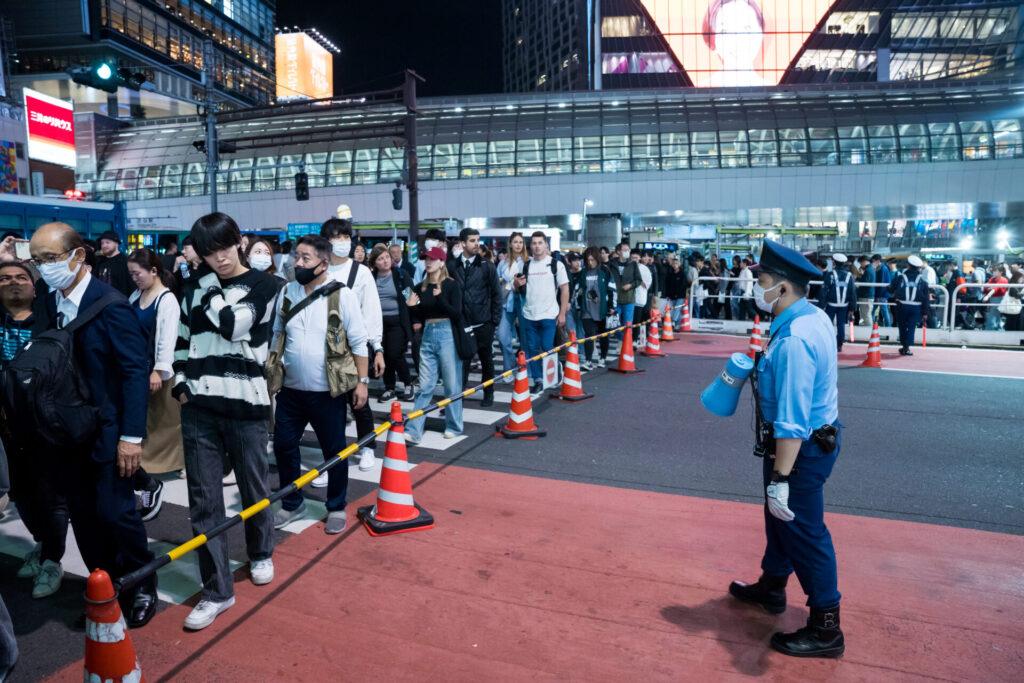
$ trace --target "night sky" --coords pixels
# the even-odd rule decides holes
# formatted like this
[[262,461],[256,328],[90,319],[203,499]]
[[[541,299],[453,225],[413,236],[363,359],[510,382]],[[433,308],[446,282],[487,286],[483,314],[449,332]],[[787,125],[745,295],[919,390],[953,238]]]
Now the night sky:
[[501,0],[385,0],[333,2],[329,0],[277,0],[277,25],[316,29],[340,48],[341,54],[334,57],[334,94],[358,92],[396,86],[401,83],[400,72],[410,67],[428,81],[419,85],[419,94],[425,96],[496,93],[502,91],[501,40]]

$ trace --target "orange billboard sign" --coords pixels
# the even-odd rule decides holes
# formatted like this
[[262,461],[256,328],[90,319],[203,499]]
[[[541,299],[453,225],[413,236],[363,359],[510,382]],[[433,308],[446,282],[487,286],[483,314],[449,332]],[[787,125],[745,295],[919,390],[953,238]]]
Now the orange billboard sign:
[[697,87],[776,85],[804,43],[835,0],[642,0],[642,4]]
[[320,45],[306,33],[276,34],[275,39],[276,71],[276,95],[278,102],[297,99],[321,99],[333,96],[333,66],[331,53]]

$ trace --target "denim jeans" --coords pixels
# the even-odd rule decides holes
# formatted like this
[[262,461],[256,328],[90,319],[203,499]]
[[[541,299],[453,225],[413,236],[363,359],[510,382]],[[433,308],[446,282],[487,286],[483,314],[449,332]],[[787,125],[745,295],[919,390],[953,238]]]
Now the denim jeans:
[[[248,507],[269,496],[268,467],[266,456],[267,432],[265,420],[228,419],[187,402],[182,408],[182,429],[192,531],[197,535],[206,533],[226,519],[223,493],[224,459],[229,459],[235,472],[243,506]],[[218,602],[226,601],[234,595],[233,578],[229,562],[227,536],[223,534],[210,539],[196,550],[203,587],[202,598]],[[248,557],[252,561],[271,558],[274,548],[272,511],[268,507],[244,522],[245,538]]]
[[[434,322],[428,322],[424,325],[422,341],[420,347],[419,376],[417,392],[413,411],[423,409],[433,402],[434,390],[440,374],[442,380],[446,397],[454,395],[462,391],[462,361],[457,357],[451,323],[447,320]],[[445,429],[461,436],[463,430],[463,408],[462,401],[455,401],[445,407]],[[421,439],[425,428],[425,416],[409,421],[405,428],[405,433],[415,440]]]
[[876,301],[874,308],[875,310],[875,317],[880,327],[892,327],[892,315],[890,310],[889,301]]
[[685,299],[674,299],[669,300],[671,321],[674,328],[679,327],[681,320]]
[[[628,304],[619,304],[615,307],[620,319],[620,325],[624,325],[631,324],[633,321],[635,304],[633,302]],[[623,332],[621,331],[614,335],[621,340]]]
[[989,300],[990,306],[985,307],[985,327],[986,331],[998,331],[1001,329],[1002,315],[999,311],[998,307],[1001,302],[1003,297],[992,296]]
[[[277,396],[275,415],[274,450],[280,478],[280,488],[285,487],[301,475],[300,442],[307,424],[311,425],[318,439],[325,460],[332,458],[346,447],[346,406],[351,400],[351,391],[332,399],[329,391],[325,392],[303,391],[283,388]],[[345,510],[348,482],[348,461],[334,466],[328,473],[328,482],[326,506],[328,511]],[[295,510],[303,503],[302,491],[296,491],[282,499],[282,509],[289,511]]]
[[[533,357],[554,346],[554,339],[557,323],[556,319],[531,320],[523,318],[522,324],[526,357]],[[534,361],[529,364],[529,374],[532,379],[540,382],[542,375],[541,361]]]
[[2,597],[0,597],[0,679],[5,679],[8,673],[18,660],[19,654],[14,628],[11,618]]
[[[513,340],[516,336],[515,323],[515,311],[504,310],[497,331],[497,335],[501,349],[504,365],[502,370],[506,371],[516,366],[516,355],[513,345]],[[513,293],[508,296],[514,296]]]

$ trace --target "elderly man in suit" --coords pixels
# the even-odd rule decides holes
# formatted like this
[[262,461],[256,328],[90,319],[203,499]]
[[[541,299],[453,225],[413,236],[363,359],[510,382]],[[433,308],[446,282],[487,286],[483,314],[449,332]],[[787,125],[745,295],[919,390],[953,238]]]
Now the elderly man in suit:
[[[89,569],[102,568],[116,577],[139,568],[153,559],[142,520],[136,508],[132,476],[139,466],[142,440],[146,434],[146,409],[149,390],[147,342],[137,317],[122,294],[93,277],[84,266],[87,251],[80,235],[67,224],[57,222],[44,225],[35,232],[30,243],[31,256],[50,290],[44,305],[51,327],[64,327],[94,303],[112,294],[111,301],[98,315],[75,332],[75,360],[94,404],[100,408],[100,428],[96,440],[76,452],[55,453],[53,463],[58,485],[67,497],[72,525],[82,555]],[[155,574],[141,583],[132,595],[121,595],[131,627],[143,626],[153,617],[157,603]]]

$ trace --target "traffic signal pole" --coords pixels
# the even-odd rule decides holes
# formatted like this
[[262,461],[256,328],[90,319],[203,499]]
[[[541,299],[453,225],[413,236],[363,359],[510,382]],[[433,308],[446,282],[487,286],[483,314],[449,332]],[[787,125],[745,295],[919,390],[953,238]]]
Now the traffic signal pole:
[[408,176],[406,181],[409,197],[409,215],[408,240],[413,243],[417,242],[418,236],[419,209],[418,204],[418,164],[417,141],[417,111],[416,82],[425,80],[412,70],[406,70],[403,91],[403,102],[407,110],[405,121],[405,140],[407,159],[407,172]]
[[216,121],[214,101],[215,85],[214,58],[214,49],[212,40],[204,40],[203,51],[203,61],[202,84],[204,88],[204,97],[206,137],[205,143],[207,158],[207,176],[209,184],[210,204],[210,213],[217,212],[217,183],[218,161],[218,148],[216,130]]

